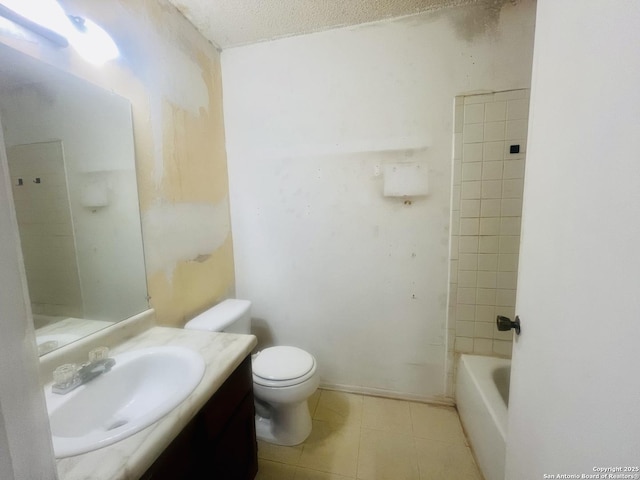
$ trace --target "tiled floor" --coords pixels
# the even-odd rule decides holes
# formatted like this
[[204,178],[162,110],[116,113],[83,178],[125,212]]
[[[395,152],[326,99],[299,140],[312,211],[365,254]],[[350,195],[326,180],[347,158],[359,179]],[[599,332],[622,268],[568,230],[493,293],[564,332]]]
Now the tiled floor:
[[313,420],[313,430],[309,438],[300,446],[286,447],[259,442],[259,471],[256,480],[345,480],[349,479],[370,480],[482,480],[463,433],[455,408],[323,390],[318,390],[309,402]]

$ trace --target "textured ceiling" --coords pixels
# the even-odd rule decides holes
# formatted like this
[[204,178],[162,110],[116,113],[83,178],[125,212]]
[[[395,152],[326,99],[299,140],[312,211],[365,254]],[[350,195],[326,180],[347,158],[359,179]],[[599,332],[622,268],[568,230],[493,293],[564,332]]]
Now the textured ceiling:
[[197,29],[216,46],[221,49],[264,41],[282,37],[314,32],[336,27],[353,25],[418,13],[423,11],[461,4],[474,3],[474,0],[168,0],[174,4]]

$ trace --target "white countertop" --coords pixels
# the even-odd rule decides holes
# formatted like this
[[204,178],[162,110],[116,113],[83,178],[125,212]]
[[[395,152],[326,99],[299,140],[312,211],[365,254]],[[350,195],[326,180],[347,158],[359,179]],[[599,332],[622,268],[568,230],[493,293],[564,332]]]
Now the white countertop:
[[199,352],[205,360],[206,368],[201,382],[187,399],[179,406],[156,423],[129,437],[112,445],[84,454],[57,460],[59,480],[138,480],[224,382],[256,345],[256,338],[252,335],[243,335],[187,330],[155,326],[112,348],[111,352],[115,354],[129,350],[161,345],[174,345],[187,347]]

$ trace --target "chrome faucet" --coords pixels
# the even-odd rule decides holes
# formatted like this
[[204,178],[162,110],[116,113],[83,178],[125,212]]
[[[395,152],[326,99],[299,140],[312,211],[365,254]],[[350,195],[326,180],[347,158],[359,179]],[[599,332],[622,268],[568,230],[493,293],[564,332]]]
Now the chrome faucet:
[[65,364],[58,367],[53,371],[54,382],[52,386],[52,392],[58,394],[65,395],[81,385],[87,383],[96,377],[111,370],[115,363],[115,359],[108,357],[108,347],[99,347],[89,351],[89,361],[83,364],[79,367],[75,364]]

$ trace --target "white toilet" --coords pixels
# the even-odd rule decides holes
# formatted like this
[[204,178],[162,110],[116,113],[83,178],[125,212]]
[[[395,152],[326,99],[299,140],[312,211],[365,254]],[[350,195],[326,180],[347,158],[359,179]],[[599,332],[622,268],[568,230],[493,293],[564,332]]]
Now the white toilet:
[[[277,346],[265,349],[252,356],[253,383],[256,411],[256,433],[258,438],[267,442],[282,445],[295,445],[301,443],[309,436],[312,426],[307,400],[317,389],[319,384],[315,358],[307,352],[299,348],[290,346]],[[185,329],[249,334],[251,323],[250,310],[251,302],[246,300],[228,299],[209,309],[187,323]]]

